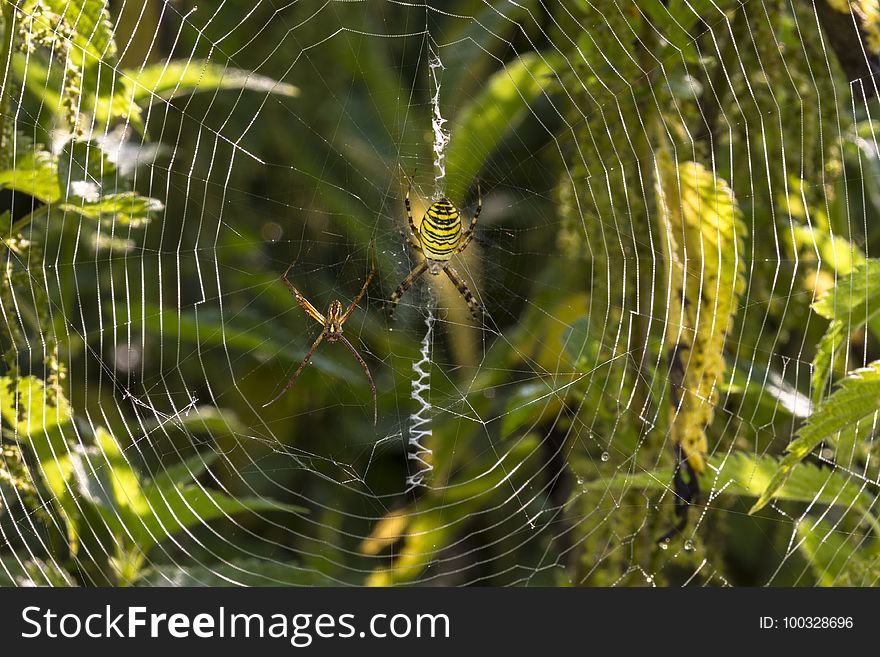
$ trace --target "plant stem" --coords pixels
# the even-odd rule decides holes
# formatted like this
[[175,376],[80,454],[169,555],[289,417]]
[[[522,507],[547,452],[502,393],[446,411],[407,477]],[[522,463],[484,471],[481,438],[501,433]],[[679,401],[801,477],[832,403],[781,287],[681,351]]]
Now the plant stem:
[[4,146],[5,127],[8,110],[9,89],[11,81],[11,55],[13,47],[14,25],[16,6],[12,0],[0,0],[2,4],[2,12],[4,27],[4,36],[2,48],[0,55],[0,70],[2,70],[2,88],[0,88],[0,154]]

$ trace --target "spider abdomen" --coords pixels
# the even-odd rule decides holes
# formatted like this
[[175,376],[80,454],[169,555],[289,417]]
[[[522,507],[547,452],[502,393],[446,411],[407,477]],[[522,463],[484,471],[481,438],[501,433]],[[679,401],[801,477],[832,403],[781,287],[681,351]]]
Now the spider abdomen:
[[433,203],[426,212],[419,228],[419,236],[424,254],[428,260],[439,261],[448,261],[456,251],[461,241],[462,231],[460,215],[458,210],[453,203],[444,198]]

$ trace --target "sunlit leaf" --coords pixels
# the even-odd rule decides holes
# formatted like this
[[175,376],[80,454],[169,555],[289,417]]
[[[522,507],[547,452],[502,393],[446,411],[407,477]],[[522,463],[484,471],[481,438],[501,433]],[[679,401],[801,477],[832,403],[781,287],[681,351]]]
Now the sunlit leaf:
[[776,471],[750,512],[757,512],[770,501],[797,464],[823,441],[833,435],[858,423],[863,423],[865,430],[870,430],[872,423],[871,419],[880,409],[880,361],[876,361],[869,366],[855,371],[842,381],[837,390],[822,402],[799,432],[797,438],[788,445],[786,454]]
[[874,321],[880,309],[880,259],[874,258],[855,266],[851,273],[840,277],[835,286],[821,296],[813,305],[813,309],[823,317],[833,320],[840,320],[848,323],[850,333],[867,322],[876,336],[880,334],[880,326],[876,326]]
[[836,364],[840,362],[845,354],[845,344],[846,338],[845,325],[842,320],[833,320],[818,344],[813,362],[813,370],[811,381],[813,403],[818,403],[827,392],[827,385]]
[[530,53],[506,65],[486,82],[484,90],[459,112],[451,129],[454,135],[449,144],[446,160],[447,177],[446,192],[448,196],[458,202],[462,200],[463,195],[490,155],[505,135],[521,122],[534,102],[551,87],[556,79],[553,70],[553,58]]
[[367,579],[366,584],[370,586],[382,587],[414,581],[435,558],[438,547],[448,541],[452,531],[448,523],[443,522],[442,515],[438,510],[411,517],[407,525],[407,530],[400,545],[395,552],[395,558],[391,567],[375,569]]
[[34,376],[18,377],[0,376],[0,412],[4,421],[14,428],[17,434],[24,437],[33,437],[69,422],[72,418],[70,405],[60,389],[47,387],[42,380]]
[[106,0],[42,0],[52,11],[63,18],[69,27],[75,31],[71,51],[71,55],[81,61],[85,55],[105,59],[115,59],[116,47],[113,36],[113,29]]
[[375,524],[369,536],[363,540],[360,546],[360,551],[364,554],[374,556],[401,539],[410,520],[411,509],[402,509],[388,514]]
[[671,419],[670,433],[673,444],[680,445],[694,471],[701,474],[708,449],[706,429],[713,419],[719,390],[726,368],[724,349],[733,319],[738,309],[739,299],[745,288],[744,267],[741,257],[746,230],[734,195],[728,184],[713,171],[696,162],[675,163],[664,150],[656,158],[655,177],[660,235],[666,272],[666,282],[663,287],[668,306],[666,317],[666,361]]
[[0,186],[27,194],[45,203],[54,202],[60,198],[57,161],[49,152],[38,150],[29,150],[22,153],[15,162],[14,168],[0,171]]
[[149,65],[142,69],[125,71],[125,75],[131,81],[133,101],[140,104],[148,104],[156,98],[168,100],[196,93],[235,89],[259,92],[289,97],[296,97],[300,91],[293,85],[281,82],[265,76],[206,60],[194,59],[183,59]]
[[60,209],[78,214],[91,219],[112,221],[119,225],[131,224],[138,225],[148,220],[156,213],[160,211],[165,207],[158,199],[141,196],[135,192],[124,192],[103,196],[93,201],[66,202],[59,205]]

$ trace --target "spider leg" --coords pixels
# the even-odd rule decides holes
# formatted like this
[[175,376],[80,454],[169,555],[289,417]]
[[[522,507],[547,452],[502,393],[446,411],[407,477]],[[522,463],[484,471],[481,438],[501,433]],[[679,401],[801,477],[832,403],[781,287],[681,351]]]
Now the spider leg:
[[484,310],[484,308],[471,292],[461,275],[451,266],[446,266],[444,270],[446,274],[464,298],[469,308],[471,313],[475,320],[479,321]]
[[427,260],[423,260],[419,265],[415,267],[405,279],[401,283],[392,295],[390,299],[385,305],[389,312],[389,316],[392,317],[395,310],[400,299],[419,277],[427,270],[428,266]]
[[299,291],[290,281],[288,278],[288,274],[293,265],[292,265],[282,274],[282,279],[288,287],[296,300],[306,313],[310,316],[317,322],[323,325],[326,325],[326,320],[323,314],[316,309]]
[[482,201],[481,190],[479,181],[477,181],[478,201],[473,217],[470,224],[464,233],[457,249],[456,248],[456,253],[463,251],[474,237],[474,232],[482,207]]
[[305,367],[308,363],[319,345],[325,337],[325,333],[323,330],[311,347],[298,368],[278,395],[263,405],[264,408],[272,404],[282,397],[293,385],[296,381]]
[[360,364],[370,384],[374,408],[374,427],[377,423],[378,412],[377,409],[377,396],[376,387],[368,367],[366,363],[354,347],[346,337],[340,336],[341,340],[347,347]]
[[412,187],[412,182],[410,179],[404,202],[409,226],[412,234],[420,244],[419,233],[414,221],[410,200],[410,194]]
[[373,278],[375,273],[375,266],[374,264],[363,286],[356,298],[352,302],[340,319],[341,324],[345,322],[362,299],[367,290],[367,289]]

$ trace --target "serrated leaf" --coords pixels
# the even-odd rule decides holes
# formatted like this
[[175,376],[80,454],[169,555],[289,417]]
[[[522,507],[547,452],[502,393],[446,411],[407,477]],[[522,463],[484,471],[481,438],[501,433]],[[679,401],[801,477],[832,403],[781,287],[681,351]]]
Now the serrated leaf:
[[796,439],[789,444],[786,455],[758,500],[751,509],[750,514],[758,511],[770,501],[797,464],[824,440],[874,415],[880,408],[880,361],[876,361],[867,367],[855,371],[842,381],[837,390],[820,404],[804,426],[800,430]]
[[823,294],[813,305],[813,309],[819,314],[827,319],[844,321],[848,324],[850,333],[863,324],[870,323],[874,333],[880,336],[880,327],[874,326],[873,320],[880,310],[880,259],[873,258],[856,265],[850,273],[839,278],[835,286]]
[[811,377],[812,395],[813,404],[818,404],[826,392],[826,387],[836,364],[845,353],[844,346],[846,338],[845,323],[840,320],[833,320],[830,324],[817,346],[813,362],[813,372]]
[[56,202],[60,197],[57,163],[56,159],[48,152],[40,150],[26,152],[19,156],[13,168],[0,171],[0,187],[14,190],[30,195],[45,203]]

